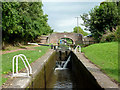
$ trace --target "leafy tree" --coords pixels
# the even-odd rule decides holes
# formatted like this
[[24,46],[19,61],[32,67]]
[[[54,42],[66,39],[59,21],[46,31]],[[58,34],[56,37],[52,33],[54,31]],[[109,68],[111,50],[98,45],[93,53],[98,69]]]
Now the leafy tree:
[[[87,36],[88,34],[88,33],[83,31],[81,28],[82,27],[75,27],[73,32],[75,33],[79,33],[83,35],[83,36]],[[78,30],[79,30],[79,31],[78,32]]]
[[[9,42],[14,43],[12,42],[14,38],[15,40],[15,36],[16,38],[21,34],[23,29],[19,24],[20,20],[18,19],[20,19],[19,12],[18,13],[19,5],[21,5],[17,2],[3,2],[2,7],[2,28],[3,32],[2,30],[3,34],[3,41],[5,41],[9,43]],[[18,34],[19,32],[19,35]]]
[[2,5],[2,28],[3,32],[2,30],[3,36],[3,42],[12,43],[18,43],[25,42],[25,43],[29,41],[33,41],[39,36],[44,34],[45,35],[53,32],[53,31],[50,26],[49,26],[47,22],[48,18],[47,19],[48,15],[44,14],[46,15],[43,14],[42,6],[43,6],[42,2],[3,2]]
[[118,9],[116,3],[112,2],[104,2],[103,4],[102,2],[100,6],[97,6],[90,11],[89,14],[85,14],[81,15],[82,20],[83,18],[84,24],[83,24],[86,28],[86,30],[89,30],[95,38],[95,39],[99,41],[101,37],[105,32],[105,31],[109,29],[111,32],[112,30],[112,28],[116,28],[117,24],[118,26],[118,21],[120,20],[119,18]]
[[[118,10],[119,17],[120,19],[120,1],[118,2],[116,2]],[[120,20],[119,18],[118,24],[120,25]]]

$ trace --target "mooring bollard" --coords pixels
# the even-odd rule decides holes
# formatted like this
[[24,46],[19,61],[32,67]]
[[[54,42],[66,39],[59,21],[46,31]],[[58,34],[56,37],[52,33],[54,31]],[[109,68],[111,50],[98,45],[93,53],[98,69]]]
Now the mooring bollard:
[[56,50],[56,46],[54,46],[54,50]]
[[[30,74],[32,74],[32,69],[25,55],[21,54],[17,55],[16,54],[13,58],[13,63],[12,61],[13,65],[12,68],[13,66],[13,77],[29,77]],[[18,58],[21,58],[24,64],[27,71],[27,73],[18,73]],[[15,65],[14,64],[15,62],[15,58],[16,60],[16,74],[14,71],[15,66],[14,68]],[[27,64],[26,65],[26,63],[27,63]],[[27,65],[28,65],[28,66],[27,67]]]
[[51,48],[52,50],[54,46],[52,45],[54,44],[51,44]]

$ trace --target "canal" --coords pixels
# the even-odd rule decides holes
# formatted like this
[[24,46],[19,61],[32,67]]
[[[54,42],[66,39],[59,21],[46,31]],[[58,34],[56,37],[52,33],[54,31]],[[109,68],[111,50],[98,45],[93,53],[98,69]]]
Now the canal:
[[69,50],[56,50],[45,63],[43,67],[40,71],[39,73],[33,81],[30,87],[31,88],[44,88],[49,89],[49,88],[54,90],[55,89],[61,89],[65,88],[68,89],[66,88],[73,90],[71,89],[86,88],[96,88],[100,90],[101,90],[101,86],[99,85],[94,77],[87,69],[77,57],[74,52],[73,52]]

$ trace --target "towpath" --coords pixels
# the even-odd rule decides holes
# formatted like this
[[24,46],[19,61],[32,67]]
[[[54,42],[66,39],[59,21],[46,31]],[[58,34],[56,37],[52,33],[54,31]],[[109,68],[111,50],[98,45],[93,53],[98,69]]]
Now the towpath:
[[101,71],[96,65],[90,62],[91,61],[87,59],[84,55],[84,53],[81,53],[77,52],[76,54],[79,59],[84,65],[91,73],[95,78],[102,88],[107,88],[105,89],[112,88],[116,88],[118,90],[118,84],[117,84],[110,79],[107,75],[102,72]]
[[38,47],[40,45],[35,45],[37,46],[30,46],[23,48],[21,48],[13,50],[6,51],[2,51],[2,55],[3,54],[14,52],[22,50],[36,50],[32,47]]

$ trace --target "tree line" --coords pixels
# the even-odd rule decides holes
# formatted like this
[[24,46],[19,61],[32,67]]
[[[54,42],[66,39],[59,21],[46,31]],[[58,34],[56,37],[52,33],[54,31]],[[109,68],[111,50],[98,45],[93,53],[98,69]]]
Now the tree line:
[[83,25],[87,28],[84,29],[90,31],[94,38],[98,41],[100,41],[102,39],[110,41],[114,40],[118,40],[116,38],[119,32],[120,31],[118,27],[119,27],[120,23],[120,1],[118,2],[103,2],[99,5],[101,6],[97,6],[95,7],[90,11],[88,12],[90,13],[85,13],[82,15],[81,16],[81,17],[84,22],[82,25]]
[[83,35],[83,36],[87,36],[89,34],[87,32],[83,31],[83,30],[79,25],[77,28],[77,26],[73,28],[73,32],[75,33],[79,33]]
[[43,2],[3,2],[2,5],[2,39],[3,43],[8,43],[12,44],[21,43],[26,43],[30,41],[34,41],[37,37],[42,35],[46,35],[53,32],[53,31],[50,26],[49,26],[47,22],[48,18],[48,16],[46,13],[44,16],[44,13],[42,9],[43,4],[41,3]]

